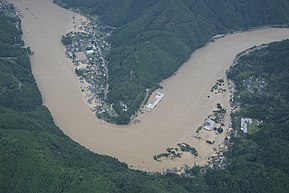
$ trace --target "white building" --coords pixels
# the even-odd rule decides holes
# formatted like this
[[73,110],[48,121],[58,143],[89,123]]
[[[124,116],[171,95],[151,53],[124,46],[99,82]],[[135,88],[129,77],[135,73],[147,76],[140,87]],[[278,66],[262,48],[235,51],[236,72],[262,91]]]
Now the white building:
[[159,91],[155,97],[156,100],[152,103],[150,103],[147,105],[146,106],[146,110],[149,111],[150,111],[154,108],[155,108],[158,103],[162,100],[165,95],[166,94],[159,93]]
[[241,118],[241,128],[240,129],[244,132],[242,133],[247,133],[248,131],[248,124],[252,124],[252,119],[248,118]]
[[89,55],[94,53],[94,51],[92,50],[87,50],[86,53],[87,54]]
[[213,128],[214,128],[216,124],[215,121],[214,121],[210,119],[206,119],[206,120],[203,125],[203,128],[209,131],[213,130]]

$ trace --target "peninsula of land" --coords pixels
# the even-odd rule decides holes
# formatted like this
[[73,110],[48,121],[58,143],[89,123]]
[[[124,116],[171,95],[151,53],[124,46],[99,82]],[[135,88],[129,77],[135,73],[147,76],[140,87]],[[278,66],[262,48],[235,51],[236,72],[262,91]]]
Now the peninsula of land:
[[[160,171],[182,165],[206,164],[210,156],[220,149],[227,134],[230,129],[230,108],[229,101],[230,95],[225,72],[229,68],[237,54],[248,48],[270,42],[289,38],[289,29],[269,28],[227,35],[210,43],[194,52],[189,60],[171,77],[161,82],[162,89],[156,90],[149,102],[153,103],[153,97],[159,92],[165,96],[152,111],[148,112],[141,108],[129,125],[113,125],[98,119],[84,101],[81,90],[82,85],[78,77],[75,73],[75,67],[71,60],[67,58],[64,47],[61,42],[61,37],[69,32],[79,30],[74,27],[75,18],[85,18],[78,14],[59,7],[49,0],[28,1],[14,0],[9,0],[20,9],[23,15],[22,23],[25,43],[35,52],[31,57],[32,71],[43,98],[43,102],[49,109],[57,125],[61,128],[63,132],[77,142],[95,152],[116,157],[134,168],[149,171]],[[217,134],[212,131],[202,129],[200,134],[201,140],[194,137],[198,129],[213,112],[218,109],[218,103],[227,111],[222,123],[224,132]],[[153,157],[162,153],[169,148],[174,148],[183,143],[188,144],[198,152],[197,156],[186,152],[180,158],[157,161]],[[219,90],[211,89],[223,79]],[[210,144],[206,142],[208,140],[215,143]]]

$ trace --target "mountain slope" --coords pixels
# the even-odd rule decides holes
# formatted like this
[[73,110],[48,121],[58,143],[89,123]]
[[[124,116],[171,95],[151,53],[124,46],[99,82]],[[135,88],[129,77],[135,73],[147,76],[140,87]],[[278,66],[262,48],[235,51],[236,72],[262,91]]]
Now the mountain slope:
[[[108,94],[107,102],[113,104],[115,109],[120,116],[112,119],[113,122],[124,124],[128,122],[130,117],[139,107],[145,96],[145,90],[156,86],[162,80],[172,75],[189,56],[196,49],[202,46],[212,37],[217,34],[227,33],[236,30],[259,26],[278,24],[288,24],[289,20],[289,0],[279,0],[275,1],[267,0],[263,1],[259,0],[222,0],[218,1],[210,0],[182,0],[178,1],[170,0],[151,0],[147,1],[127,0],[55,0],[55,2],[65,7],[70,7],[81,10],[86,13],[94,15],[99,15],[102,22],[117,27],[110,39],[112,46],[112,50],[107,57],[109,64],[109,77],[110,91]],[[120,102],[123,102],[129,106],[129,110],[125,112],[121,110]]]
[[[152,176],[142,172],[128,169],[126,165],[112,158],[95,154],[76,143],[62,133],[55,125],[46,107],[41,106],[41,97],[31,73],[29,59],[20,37],[21,33],[16,27],[19,20],[15,17],[8,17],[0,10],[0,30],[1,34],[0,39],[0,165],[0,192],[8,193],[13,192],[51,192],[55,193],[60,192],[110,192],[124,193],[143,192],[173,192],[177,193],[194,192],[215,192],[242,193],[246,192],[271,193],[288,193],[289,179],[289,139],[288,135],[289,89],[289,41],[273,43],[267,47],[240,58],[239,63],[229,72],[229,78],[235,81],[237,90],[236,96],[241,105],[241,112],[233,116],[247,116],[264,121],[253,134],[241,136],[233,140],[235,144],[226,155],[229,159],[231,164],[226,170],[210,170],[198,177],[186,178],[174,175],[161,176],[157,175]],[[251,94],[243,85],[243,80],[255,78],[261,76],[267,83],[265,95]]]
[[[22,47],[23,43],[19,29],[19,20],[16,16],[12,14],[14,9],[9,9],[4,11],[0,10],[0,85],[0,192],[10,193],[15,192],[19,193],[64,192],[73,192],[77,193],[86,192],[112,193],[143,192],[208,192],[208,188],[203,179],[187,179],[175,176],[151,176],[143,172],[128,169],[127,165],[111,157],[95,154],[73,141],[62,133],[60,129],[56,127],[50,114],[46,107],[41,105],[42,100],[31,71],[27,49]],[[10,17],[6,16],[9,11]]]
[[[237,60],[236,65],[229,70],[228,77],[236,84],[236,91],[234,97],[235,104],[240,106],[240,111],[233,114],[233,123],[239,134],[238,138],[233,139],[235,144],[226,155],[231,159],[231,164],[226,171],[217,170],[207,173],[206,179],[209,185],[217,192],[232,192],[236,193],[251,192],[288,192],[289,174],[289,125],[289,61],[289,40],[272,43],[259,49],[253,49],[248,54],[244,54]],[[253,118],[254,122],[260,121],[257,125],[249,124],[248,129],[248,134],[244,135],[240,128],[240,121],[241,117]]]

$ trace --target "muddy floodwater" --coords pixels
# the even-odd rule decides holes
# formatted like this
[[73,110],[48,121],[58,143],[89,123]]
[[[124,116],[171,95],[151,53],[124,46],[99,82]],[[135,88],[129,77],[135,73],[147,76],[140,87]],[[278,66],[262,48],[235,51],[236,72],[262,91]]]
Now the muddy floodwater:
[[[31,56],[32,71],[42,95],[44,105],[48,107],[57,126],[67,135],[75,141],[96,153],[108,155],[115,157],[134,168],[149,171],[161,171],[165,169],[185,164],[191,165],[195,164],[205,164],[208,158],[222,141],[225,133],[216,137],[213,132],[203,131],[202,136],[217,142],[212,146],[193,137],[194,133],[199,126],[203,124],[205,118],[212,113],[218,102],[222,103],[223,107],[229,110],[229,93],[215,94],[210,92],[211,88],[219,78],[226,80],[225,73],[238,53],[253,46],[289,38],[289,29],[270,28],[232,34],[217,40],[194,52],[191,57],[173,76],[162,82],[163,89],[159,91],[165,95],[162,101],[150,112],[139,113],[130,125],[122,126],[112,125],[98,119],[85,104],[81,93],[79,80],[74,71],[75,67],[65,54],[65,49],[61,42],[61,36],[73,29],[73,17],[83,17],[71,11],[63,9],[52,3],[52,0],[8,0],[17,6],[23,13],[22,25],[24,34],[25,45],[31,47],[35,54]],[[185,154],[182,158],[171,160],[166,160],[159,162],[154,160],[152,156],[165,152],[167,148],[174,147],[181,142],[189,144],[197,149],[199,156],[195,157]],[[228,114],[225,118],[226,127],[228,127],[230,120]]]

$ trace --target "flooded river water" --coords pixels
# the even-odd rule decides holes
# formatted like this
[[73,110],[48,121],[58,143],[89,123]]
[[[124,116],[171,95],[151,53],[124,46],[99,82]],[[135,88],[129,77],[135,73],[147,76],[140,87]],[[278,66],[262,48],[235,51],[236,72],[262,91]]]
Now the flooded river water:
[[[31,57],[32,71],[42,95],[44,105],[48,107],[57,126],[67,135],[75,141],[93,151],[97,153],[116,157],[134,168],[149,171],[159,171],[179,165],[186,164],[204,164],[207,159],[213,152],[213,148],[193,139],[193,134],[215,107],[215,102],[220,100],[228,110],[229,94],[225,93],[222,97],[208,98],[211,88],[217,79],[225,78],[225,73],[238,53],[253,46],[284,39],[289,37],[289,29],[270,28],[228,35],[199,49],[193,53],[190,59],[177,71],[175,75],[162,82],[164,87],[161,92],[165,94],[164,98],[153,111],[138,115],[139,123],[122,126],[112,125],[98,119],[91,111],[84,102],[81,94],[79,81],[75,73],[73,63],[65,56],[65,49],[61,42],[61,36],[73,29],[73,17],[83,17],[72,12],[59,7],[50,0],[8,0],[20,8],[24,16],[22,23],[26,46],[30,46],[35,53]],[[194,158],[188,156],[172,161],[155,162],[153,156],[165,151],[169,147],[175,146],[180,142],[186,142],[198,150],[200,157]],[[227,123],[230,117],[226,117]]]

